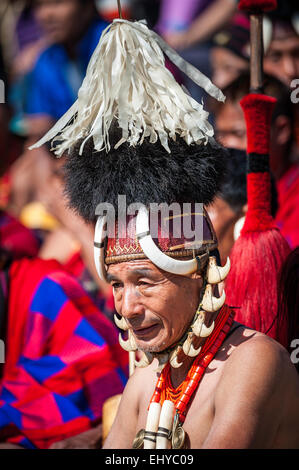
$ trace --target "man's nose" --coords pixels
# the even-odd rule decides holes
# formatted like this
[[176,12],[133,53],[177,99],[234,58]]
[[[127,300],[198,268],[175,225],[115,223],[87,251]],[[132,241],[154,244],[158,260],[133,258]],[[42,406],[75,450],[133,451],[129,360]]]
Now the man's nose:
[[37,8],[37,17],[39,21],[46,24],[53,21],[57,15],[55,15],[55,6],[53,9],[53,5],[49,4],[45,4]]
[[221,139],[221,143],[226,147],[238,149],[242,150],[246,150],[246,146],[247,142],[246,139],[246,135],[245,133],[245,137],[242,137],[236,136],[232,134],[226,134],[228,135],[222,138],[224,139]]
[[144,313],[144,308],[141,303],[139,294],[134,286],[129,286],[124,288],[123,292],[121,310],[120,314],[124,317],[129,320],[139,315]]

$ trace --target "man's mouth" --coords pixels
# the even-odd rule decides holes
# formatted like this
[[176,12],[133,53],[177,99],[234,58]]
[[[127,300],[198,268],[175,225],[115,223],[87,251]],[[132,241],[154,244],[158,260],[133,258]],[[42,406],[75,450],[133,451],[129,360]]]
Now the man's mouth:
[[134,335],[138,338],[144,337],[148,335],[154,331],[159,325],[159,323],[155,323],[155,324],[148,326],[143,327],[139,327],[134,329],[133,330]]

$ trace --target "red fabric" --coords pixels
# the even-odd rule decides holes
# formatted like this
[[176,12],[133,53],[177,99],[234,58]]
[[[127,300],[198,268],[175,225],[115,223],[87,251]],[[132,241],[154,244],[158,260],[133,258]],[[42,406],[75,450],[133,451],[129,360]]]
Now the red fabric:
[[29,229],[24,226],[16,219],[14,217],[3,211],[0,211],[0,241],[1,247],[9,251],[12,255],[14,259],[18,259],[24,257],[32,257],[37,256],[39,248],[38,242],[33,233]]
[[249,173],[247,176],[247,194],[248,210],[246,216],[244,225],[241,233],[244,234],[248,232],[264,231],[265,230],[277,227],[271,215],[271,189],[270,174],[267,172],[263,173]]
[[247,129],[247,153],[269,154],[270,131],[271,125],[271,118],[274,106],[277,100],[276,99],[265,95],[252,93],[252,94],[247,95],[239,102],[243,110]]
[[7,173],[0,178],[0,207],[1,209],[7,207],[9,201],[11,186],[11,180],[10,175],[11,174]]
[[[231,262],[231,269],[226,281],[226,286],[227,304],[233,307],[241,307],[236,310],[235,320],[249,327],[266,334],[278,341],[283,336],[279,330],[276,322],[277,312],[277,306],[278,274],[285,259],[290,251],[288,244],[278,230],[268,230],[263,232],[252,232],[241,235],[234,245],[230,256]],[[286,329],[286,321],[279,328]]]
[[240,0],[239,3],[239,9],[241,10],[258,13],[259,12],[264,12],[274,10],[277,8],[277,1],[275,0]]
[[82,274],[85,268],[85,266],[81,256],[81,251],[79,250],[77,251],[76,251],[64,265],[64,269],[71,273],[74,277],[79,278]]
[[299,245],[299,171],[299,164],[295,162],[289,169],[280,179],[277,183],[277,185],[279,208],[276,216],[275,221],[292,249],[293,249]]

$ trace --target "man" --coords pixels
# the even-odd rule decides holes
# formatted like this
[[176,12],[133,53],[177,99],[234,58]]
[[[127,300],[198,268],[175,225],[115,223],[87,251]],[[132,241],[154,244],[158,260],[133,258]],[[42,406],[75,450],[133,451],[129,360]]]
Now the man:
[[[217,236],[218,242],[218,247],[221,254],[221,259],[224,264],[230,253],[234,243],[239,234],[244,222],[247,209],[247,187],[246,183],[247,165],[247,160],[245,151],[234,149],[229,149],[226,161],[225,174],[221,184],[220,190],[211,204],[207,209]],[[277,194],[275,182],[272,176],[271,183],[271,213],[274,218],[278,208]]]
[[[271,13],[266,21],[266,25],[265,31],[267,38],[267,46],[265,51],[264,64],[264,68],[265,72],[276,77],[288,87],[293,90],[298,88],[297,80],[299,76],[299,42],[298,19],[298,4],[289,0],[288,2],[279,1],[279,5],[280,9]],[[298,156],[299,138],[299,121],[298,106],[294,106],[294,120],[293,127],[296,144],[297,146],[296,151]]]
[[[299,167],[292,154],[292,147],[294,136],[292,127],[293,119],[293,108],[290,99],[290,92],[283,84],[273,77],[265,76],[265,92],[277,99],[272,118],[270,148],[270,167],[277,184],[278,200],[278,210],[276,216],[276,222],[291,248],[297,246],[299,242],[299,235],[297,226],[298,210],[298,201]],[[224,105],[213,105],[212,110],[215,116],[216,135],[219,141],[225,146],[242,150],[246,150],[247,140],[245,120],[239,102],[246,94],[249,88],[249,74],[243,74],[224,89],[224,93],[227,99]]]
[[227,27],[216,33],[213,38],[213,42],[211,52],[212,76],[213,81],[219,88],[223,89],[241,74],[247,72],[249,68],[249,42],[250,38],[249,31],[250,24],[249,19],[245,14],[238,12],[234,16]]
[[295,30],[295,24],[290,17],[281,19],[277,17],[270,19],[272,30],[272,34],[270,36],[270,43],[266,51],[264,61],[264,68],[266,73],[275,76],[289,87],[290,87],[293,80],[298,78],[299,74],[299,43],[298,30]]
[[[298,413],[298,379],[286,353],[279,345],[263,335],[241,326],[231,334],[206,371],[187,413],[184,429],[188,435],[190,448],[208,447],[212,448],[253,447],[298,447],[298,435],[294,418]],[[113,287],[117,309],[133,336],[136,345],[130,343],[130,348],[145,351],[150,361],[155,354],[161,363],[170,350],[173,361],[168,387],[175,397],[175,390],[185,378],[194,359],[184,355],[181,350],[175,354],[178,343],[182,345],[185,333],[189,331],[196,310],[202,301],[203,285],[206,281],[206,268],[185,276],[172,274],[156,266],[142,251],[141,243],[143,234],[147,233],[143,227],[138,235],[131,223],[132,231],[126,239],[117,234],[115,239],[108,237],[105,252],[105,263],[108,267],[107,278]],[[144,371],[137,371],[130,380],[124,394],[118,415],[105,445],[106,448],[130,448],[138,431],[146,428],[147,410],[158,379],[157,364],[154,360]],[[75,151],[68,164],[69,177],[68,190],[73,204],[76,197],[78,205],[80,195],[74,184],[81,172],[82,182],[86,177],[82,170],[75,171],[82,157],[89,171],[97,172],[98,184],[92,191],[93,196],[99,193],[100,184],[105,166],[123,159],[129,148],[113,151],[107,157],[94,154],[92,144],[80,157]],[[152,170],[143,171],[143,177],[138,188],[138,181],[134,181],[135,191],[147,188],[150,182],[155,189],[161,175],[155,175],[155,167],[161,149],[156,145],[145,143],[130,156],[133,169],[143,160],[147,167],[147,161],[155,162]],[[162,263],[163,254],[177,256],[179,261],[185,255],[188,242],[174,240],[170,232],[169,238],[162,237],[154,242],[163,253],[159,255]],[[127,188],[127,194],[133,197],[130,181],[132,171],[126,159],[114,173],[116,187]],[[186,152],[185,146],[179,141],[176,146],[171,145],[171,157],[165,156],[166,173],[180,156],[183,163],[189,168],[191,163]],[[218,312],[206,314],[205,324],[209,327],[214,319],[217,324]],[[284,396],[290,408],[277,411],[277,403]],[[193,345],[196,351],[205,344],[205,339],[195,338]],[[80,198],[83,211],[91,196],[86,194]],[[205,238],[210,241],[214,238],[204,223]],[[101,243],[101,235],[95,234],[96,245]],[[222,156],[214,150],[215,161]],[[167,193],[164,198],[172,197]],[[177,363],[183,364],[177,369]],[[121,169],[121,176],[116,175]],[[152,190],[153,199],[156,193]],[[191,250],[188,259],[192,258]]]
[[[66,190],[71,205],[86,220],[96,222],[94,246],[95,262],[99,276],[112,284],[117,311],[122,317],[116,319],[117,325],[128,332],[128,339],[119,338],[123,348],[132,353],[140,349],[145,354],[135,365],[144,369],[133,374],[125,390],[116,419],[104,448],[177,448],[298,447],[299,382],[295,369],[284,349],[266,336],[233,323],[234,311],[225,304],[225,296],[221,284],[228,274],[230,261],[220,268],[215,234],[205,208],[219,190],[224,167],[225,150],[212,139],[212,132],[207,122],[207,113],[184,92],[165,69],[163,56],[146,25],[116,21],[101,39],[96,57],[87,72],[86,83],[93,91],[84,95],[79,93],[77,105],[36,146],[60,134],[56,152],[60,156],[67,149],[71,149],[66,166]],[[220,99],[221,95],[207,78],[204,89]],[[112,67],[117,57],[121,57],[121,67]],[[127,211],[121,203],[120,195],[126,196]],[[76,113],[76,108],[89,110],[88,115]],[[107,76],[106,70],[112,70],[112,76]],[[95,101],[95,92],[101,99]],[[85,131],[78,137],[83,125]],[[99,71],[98,60],[103,65]]]

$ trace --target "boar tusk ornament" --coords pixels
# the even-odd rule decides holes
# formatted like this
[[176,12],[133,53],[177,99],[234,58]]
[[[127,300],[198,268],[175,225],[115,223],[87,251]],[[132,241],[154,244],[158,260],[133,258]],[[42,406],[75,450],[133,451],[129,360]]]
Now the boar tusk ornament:
[[201,349],[201,347],[200,347],[197,349],[195,349],[192,343],[195,335],[193,334],[195,333],[188,333],[187,339],[185,341],[183,345],[183,351],[186,356],[192,357],[196,357],[199,353]]
[[124,350],[128,352],[135,351],[137,350],[137,346],[134,338],[133,335],[130,335],[128,340],[124,340],[121,335],[121,332],[119,335],[119,341],[120,345]]
[[170,353],[169,359],[170,365],[174,368],[178,368],[184,363],[182,362],[178,363],[178,354],[182,351],[182,347],[181,346],[177,346],[171,354]]
[[114,321],[118,328],[123,329],[121,330],[127,331],[129,328],[127,323],[124,317],[122,317],[119,319],[115,313],[114,315]]
[[210,259],[209,260],[207,270],[207,280],[209,284],[217,284],[225,280],[229,272],[230,268],[230,260],[228,257],[225,266],[222,267],[217,265],[216,260],[217,259],[213,256],[208,258]]
[[201,305],[203,310],[209,312],[217,312],[224,305],[226,296],[224,290],[222,292],[222,296],[218,298],[213,296],[212,290],[212,286],[209,284],[207,284],[204,295],[202,300],[202,304]]

